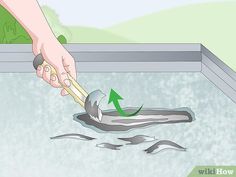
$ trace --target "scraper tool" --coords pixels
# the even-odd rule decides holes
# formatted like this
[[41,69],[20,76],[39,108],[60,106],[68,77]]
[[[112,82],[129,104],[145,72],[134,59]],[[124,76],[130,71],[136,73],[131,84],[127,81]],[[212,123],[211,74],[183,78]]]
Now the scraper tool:
[[[101,100],[105,95],[100,90],[96,90],[88,94],[82,86],[80,86],[80,84],[73,79],[73,77],[68,74],[68,77],[71,83],[70,87],[66,87],[64,86],[60,83],[63,88],[74,98],[75,102],[79,103],[86,111],[90,116],[92,118],[100,122],[102,118],[102,112],[100,108],[99,109],[99,104]],[[33,65],[36,70],[40,64],[43,67],[47,65],[48,66],[51,68],[51,74],[56,74],[56,70],[49,64],[44,60],[41,54],[40,54],[36,56],[33,62]]]

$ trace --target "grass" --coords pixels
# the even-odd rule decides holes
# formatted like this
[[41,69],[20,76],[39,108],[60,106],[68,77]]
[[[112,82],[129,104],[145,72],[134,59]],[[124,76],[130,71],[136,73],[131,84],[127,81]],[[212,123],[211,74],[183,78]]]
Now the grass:
[[10,15],[8,11],[0,5],[0,44],[4,44],[19,43],[30,43],[32,42],[31,39],[24,29],[21,26],[12,15]]

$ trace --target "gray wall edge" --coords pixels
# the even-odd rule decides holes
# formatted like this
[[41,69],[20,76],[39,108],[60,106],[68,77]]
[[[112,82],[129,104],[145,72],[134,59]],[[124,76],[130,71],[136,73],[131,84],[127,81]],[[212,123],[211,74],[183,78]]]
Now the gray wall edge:
[[[79,69],[79,72],[201,72],[212,82],[235,102],[236,102],[236,73],[209,50],[201,44],[68,44],[64,46],[76,60],[76,65]],[[0,44],[0,72],[35,72],[33,68],[32,63],[34,56],[32,52],[32,45],[28,44]]]
[[202,62],[201,60],[202,66],[202,70],[201,71],[205,77],[215,85],[223,92],[233,101],[236,103],[236,73],[228,66],[215,55],[209,50],[205,47],[206,46],[201,45],[202,57]]

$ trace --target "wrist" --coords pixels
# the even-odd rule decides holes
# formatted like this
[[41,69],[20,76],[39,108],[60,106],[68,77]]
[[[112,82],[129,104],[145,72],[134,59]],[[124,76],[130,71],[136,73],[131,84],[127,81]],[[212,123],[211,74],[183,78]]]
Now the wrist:
[[46,47],[50,48],[51,47],[55,47],[59,45],[60,44],[56,37],[55,37],[53,33],[44,33],[44,34],[36,36],[34,36],[32,37],[33,47],[33,53],[36,55],[43,52],[44,48]]
[[39,42],[41,43],[45,43],[46,41],[50,41],[52,42],[56,40],[56,38],[52,31],[50,30],[52,29],[47,29],[49,30],[40,30],[40,32],[36,33],[31,35],[31,37],[33,41],[33,43]]

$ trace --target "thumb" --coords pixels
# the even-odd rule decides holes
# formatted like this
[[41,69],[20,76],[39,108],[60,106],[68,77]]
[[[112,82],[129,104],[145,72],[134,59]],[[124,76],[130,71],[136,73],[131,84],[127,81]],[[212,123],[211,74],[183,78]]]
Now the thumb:
[[59,81],[62,85],[66,87],[70,87],[71,83],[68,77],[68,74],[65,69],[63,65],[60,65],[60,66],[56,68],[57,74]]

